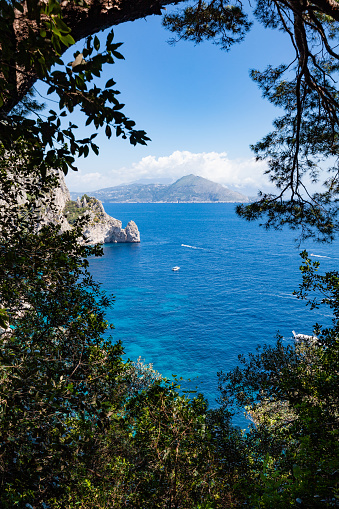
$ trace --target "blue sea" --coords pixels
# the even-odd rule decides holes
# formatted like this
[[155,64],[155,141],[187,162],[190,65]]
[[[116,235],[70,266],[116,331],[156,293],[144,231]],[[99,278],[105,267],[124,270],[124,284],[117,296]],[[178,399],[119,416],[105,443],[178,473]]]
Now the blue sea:
[[[312,258],[321,262],[321,271],[337,269],[339,264],[339,241],[330,245],[316,244],[310,241],[299,247],[294,240],[296,233],[286,229],[281,232],[267,231],[255,223],[249,223],[235,216],[235,204],[103,204],[107,213],[123,222],[123,228],[131,218],[137,223],[141,234],[141,244],[108,244],[104,246],[104,257],[90,260],[90,271],[106,292],[116,297],[115,304],[106,317],[114,326],[113,337],[123,341],[126,357],[135,360],[140,357],[165,376],[177,375],[187,380],[185,388],[196,389],[208,398],[211,407],[216,406],[217,390],[217,372],[230,370],[237,365],[239,355],[254,351],[257,344],[274,344],[277,331],[289,342],[293,331],[312,335],[314,323],[330,324],[331,313],[328,309],[312,310],[291,294],[301,283],[299,251],[307,249]],[[180,270],[173,273],[172,266],[180,266]]]

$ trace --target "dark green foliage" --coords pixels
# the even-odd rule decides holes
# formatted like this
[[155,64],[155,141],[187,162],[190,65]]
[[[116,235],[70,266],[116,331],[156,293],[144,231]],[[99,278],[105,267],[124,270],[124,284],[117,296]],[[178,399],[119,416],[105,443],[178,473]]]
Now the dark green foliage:
[[63,212],[69,224],[73,225],[79,217],[83,216],[86,211],[87,211],[89,207],[88,206],[82,207],[84,206],[78,207],[77,202],[73,201],[70,201],[66,203],[66,204]]
[[[303,260],[303,264],[300,268],[302,275],[302,283],[295,295],[300,299],[307,300],[306,304],[312,308],[310,309],[318,308],[322,305],[327,305],[330,309],[333,316],[331,328],[323,328],[317,325],[317,332],[320,342],[330,346],[333,339],[338,332],[339,322],[339,271],[334,271],[328,272],[323,275],[318,273],[320,263],[312,261],[308,256],[308,252],[304,251],[300,254]],[[312,299],[309,294],[313,295]],[[330,343],[328,344],[329,339]]]
[[[335,3],[315,0],[312,4],[299,1],[288,3],[277,0],[272,1],[258,0],[252,8],[254,17],[267,28],[279,29],[289,37],[295,54],[291,61],[274,68],[270,65],[262,72],[251,70],[251,76],[261,89],[264,96],[274,105],[284,110],[284,115],[274,121],[274,130],[252,147],[257,159],[267,161],[267,173],[277,189],[277,194],[260,194],[256,203],[237,207],[237,213],[248,220],[264,219],[264,227],[280,229],[287,224],[291,229],[301,229],[301,238],[313,237],[320,241],[331,241],[338,232],[338,130],[339,124],[337,112],[339,105],[336,79],[339,56],[337,52],[339,15]],[[189,39],[197,43],[211,39],[227,51],[233,43],[241,41],[250,27],[246,14],[247,9],[240,1],[226,6],[223,1],[215,0],[204,2],[199,0],[175,14],[165,16],[164,25],[181,39]],[[323,184],[317,192],[311,192],[309,181]],[[321,183],[319,175],[329,172]]]
[[[70,225],[74,225],[77,220],[85,214],[90,211],[92,212],[92,220],[95,222],[99,221],[103,214],[101,210],[98,206],[98,201],[96,198],[90,197],[84,194],[80,201],[80,205],[75,201],[68,201],[64,208],[63,213]],[[84,197],[86,201],[86,205],[83,205]]]
[[[88,37],[83,52],[74,54],[74,60],[60,71],[62,50],[74,42],[69,28],[63,20],[60,3],[50,0],[42,5],[35,1],[27,3],[28,38],[13,40],[14,7],[23,12],[22,5],[0,0],[0,87],[1,103],[0,190],[1,216],[0,251],[0,504],[1,508],[116,509],[127,507],[179,509],[223,509],[227,507],[338,507],[339,360],[338,337],[339,297],[339,273],[317,274],[318,266],[303,253],[303,281],[297,296],[306,299],[312,308],[327,303],[334,314],[332,328],[315,327],[318,337],[287,345],[279,338],[275,347],[264,347],[247,358],[240,358],[240,366],[227,374],[220,374],[221,407],[210,411],[202,395],[189,399],[180,393],[180,386],[157,375],[150,367],[122,361],[122,344],[112,342],[104,311],[114,300],[101,293],[88,271],[88,256],[101,255],[101,248],[78,244],[87,211],[100,214],[96,200],[84,195],[81,208],[70,202],[65,209],[75,228],[61,234],[59,226],[44,224],[44,213],[53,209],[52,193],[59,182],[55,167],[66,173],[77,155],[87,156],[90,148],[96,153],[95,134],[77,141],[72,124],[65,128],[60,119],[79,105],[88,124],[105,128],[106,135],[129,136],[132,144],[145,142],[147,136],[122,114],[112,78],[103,90],[92,84],[104,65],[122,57],[111,32],[101,53],[99,38]],[[301,194],[303,174],[316,178],[321,157],[337,157],[337,91],[328,76],[337,72],[337,56],[327,42],[337,35],[333,20],[328,15],[331,4],[290,6],[259,1],[255,13],[265,26],[282,28],[289,32],[298,53],[295,74],[289,82],[282,77],[292,69],[288,66],[252,73],[268,99],[285,110],[287,114],[275,122],[275,131],[254,147],[257,157],[268,158],[271,178],[282,191],[280,198],[263,196],[262,201],[238,212],[252,219],[268,214],[268,226],[301,226],[306,237],[318,230],[320,240],[332,238],[336,231],[337,172],[327,182],[327,192],[308,198]],[[214,0],[209,4],[201,3],[166,21],[183,38],[191,38],[196,42],[216,36],[225,49],[242,38],[249,25],[241,5],[227,6]],[[32,71],[50,85],[49,92],[58,95],[60,114],[51,110],[47,119],[29,120],[21,116],[39,107],[29,98],[8,114],[25,94],[20,91],[13,69],[24,74]],[[234,405],[246,408],[254,423],[247,434],[230,425]],[[287,203],[282,197],[285,191],[292,193]]]
[[[15,38],[13,28],[15,16],[15,8],[23,13],[23,7],[20,3],[0,0],[0,45],[2,53],[0,64],[0,114],[2,120],[0,124],[0,137],[5,149],[9,151],[18,140],[25,140],[31,171],[38,170],[45,176],[50,166],[59,168],[66,174],[69,168],[76,169],[74,165],[75,156],[88,156],[90,149],[97,155],[99,150],[94,141],[96,132],[83,139],[76,138],[75,131],[78,127],[70,121],[67,126],[65,117],[77,107],[83,112],[86,125],[93,124],[96,130],[104,126],[108,139],[112,134],[112,129],[116,130],[116,135],[130,140],[131,144],[145,144],[148,139],[144,131],[134,130],[135,123],[124,115],[121,110],[124,106],[117,98],[120,92],[114,88],[116,82],[112,79],[107,81],[105,88],[99,88],[95,83],[96,78],[100,78],[104,64],[112,64],[123,57],[118,50],[121,44],[113,42],[113,30],[108,34],[105,46],[100,52],[99,38],[90,36],[86,40],[82,53],[76,52],[73,61],[66,65],[60,57],[66,48],[75,43],[70,28],[64,23],[61,5],[56,0],[50,0],[46,3],[28,2],[26,18],[22,20],[25,29]],[[18,84],[25,75],[32,76],[31,84],[38,78],[48,85],[48,94],[55,94],[59,105],[59,113],[53,110],[49,111],[47,118],[35,115],[29,119],[22,117],[22,113],[28,111],[37,112],[36,105],[28,102],[25,96],[30,87],[29,77],[23,94]],[[13,110],[22,98],[25,104]],[[25,21],[30,25],[27,37]],[[82,1],[78,1],[79,8],[84,5]]]
[[[111,303],[100,291],[87,272],[86,255],[101,253],[99,249],[76,245],[77,229],[61,234],[56,227],[46,226],[35,233],[35,208],[33,200],[23,228],[19,219],[7,227],[9,234],[2,238],[0,253],[2,272],[1,301],[8,314],[11,328],[1,333],[0,366],[1,444],[0,483],[0,503],[3,508],[17,507],[92,508],[124,507],[175,508],[273,507],[293,507],[297,498],[307,507],[331,507],[337,493],[339,396],[338,391],[338,350],[337,327],[339,275],[335,273],[320,276],[304,252],[303,279],[299,294],[304,299],[312,290],[321,290],[321,300],[334,310],[334,328],[323,330],[318,326],[319,340],[284,346],[280,339],[275,347],[265,347],[257,354],[241,360],[240,367],[219,378],[223,405],[210,411],[202,395],[190,400],[179,394],[177,385],[158,377],[152,370],[122,363],[122,347],[103,336],[107,326],[104,317],[105,307]],[[247,408],[255,423],[248,434],[244,434],[230,424],[232,402]],[[318,300],[310,299],[310,306],[319,306]],[[19,229],[20,235],[10,234]]]
[[[211,40],[225,50],[229,50],[232,45],[242,40],[249,29],[251,25],[246,14],[244,13],[240,2],[235,5],[226,4],[223,0],[209,3],[199,1],[197,5],[187,7],[183,10],[173,14],[166,15],[163,21],[163,25],[171,31],[178,34],[178,39],[191,40],[195,43],[200,43],[204,40]],[[177,41],[173,38],[172,43]]]
[[[160,385],[154,385],[148,392],[142,393],[129,404],[127,416],[134,421],[134,431],[131,446],[135,448],[133,475],[135,483],[139,482],[143,490],[134,493],[131,499],[135,507],[157,507],[182,508],[197,507],[208,500],[212,507],[224,507],[233,500],[234,463],[238,463],[242,453],[232,456],[237,444],[241,442],[241,434],[237,431],[232,437],[229,415],[219,411],[209,412],[205,400],[201,395],[190,401],[179,395],[175,386],[172,390]],[[222,447],[222,454],[216,446],[217,442]],[[233,444],[233,450],[224,446]],[[224,430],[226,437],[221,435]]]
[[[336,118],[319,98],[318,91],[312,90],[307,84],[301,85],[298,77],[290,82],[286,80],[285,73],[290,72],[286,65],[276,69],[269,67],[262,73],[253,70],[252,77],[259,85],[264,94],[272,103],[285,109],[288,113],[274,122],[275,130],[258,143],[252,147],[259,160],[267,159],[270,178],[279,190],[279,196],[263,195],[258,202],[247,206],[238,206],[238,214],[250,220],[266,217],[265,226],[278,229],[287,224],[293,229],[300,229],[302,238],[313,237],[320,241],[328,241],[333,239],[338,231],[337,164],[337,151],[338,126]],[[319,174],[326,166],[330,175],[326,181],[324,191],[309,194],[303,180],[308,174],[315,183],[319,178]],[[329,72],[336,73],[337,63],[325,61],[320,63]],[[336,90],[330,82],[325,82],[328,94],[337,95]]]
[[12,113],[18,116],[22,117],[27,116],[31,114],[36,114],[37,112],[41,112],[45,109],[46,105],[43,103],[38,103],[35,97],[36,95],[32,87],[27,93],[25,97],[13,108]]
[[[331,49],[329,41],[337,39],[337,28],[331,19],[320,18],[313,13],[305,20],[306,13],[300,12],[300,19],[294,25],[297,59],[288,65],[282,65],[276,68],[269,66],[263,73],[252,69],[251,76],[261,89],[265,98],[275,105],[285,110],[285,115],[274,121],[274,129],[252,148],[258,160],[266,160],[268,164],[267,174],[278,189],[278,195],[260,195],[260,200],[256,203],[237,208],[238,214],[249,220],[264,218],[266,227],[273,227],[279,229],[284,225],[301,230],[301,238],[313,237],[320,241],[331,241],[338,232],[338,119],[337,115],[338,101],[338,91],[333,79],[338,69],[338,55]],[[266,25],[281,28],[286,15],[275,8],[270,9],[262,1],[257,7],[257,15]],[[323,189],[312,193],[304,180],[309,179],[314,183],[319,182],[320,176],[326,169],[328,174],[323,183]],[[322,51],[318,51],[318,47],[323,47]]]
[[[1,423],[0,504],[3,508],[25,507],[26,502],[36,507],[65,491],[65,481],[70,488],[69,469],[71,464],[74,477],[78,469],[88,468],[95,459],[93,455],[100,431],[109,428],[108,411],[119,404],[121,390],[118,381],[122,371],[121,348],[102,336],[108,326],[104,318],[104,310],[112,301],[100,293],[87,270],[86,256],[100,253],[100,248],[81,246],[76,241],[82,229],[60,234],[59,226],[45,226],[36,232],[36,222],[41,207],[33,200],[30,207],[25,206],[25,220],[21,221],[19,214],[12,215],[12,222],[3,223],[0,246],[1,304],[7,311],[10,328],[0,331],[0,391]],[[32,193],[39,183],[23,172],[15,174],[22,187],[25,180]],[[12,204],[8,193],[7,206],[13,212],[17,206],[14,193]]]
[[[101,248],[77,244],[76,240],[81,234],[81,218],[72,230],[61,234],[59,226],[38,224],[45,206],[52,207],[51,196],[57,177],[51,173],[42,181],[39,172],[33,176],[25,164],[26,154],[20,145],[13,154],[3,153],[1,191],[6,203],[2,210],[8,221],[4,221],[0,239],[1,303],[10,326],[0,331],[0,505],[6,509],[14,507],[94,508],[123,507],[177,508],[204,507],[222,508],[233,501],[233,480],[246,466],[241,433],[231,427],[228,413],[223,410],[208,411],[207,404],[202,395],[191,400],[179,394],[177,384],[158,377],[150,368],[122,362],[122,344],[115,344],[105,333],[109,327],[103,314],[113,300],[102,294],[88,272],[87,257],[101,254]],[[85,196],[87,203],[93,206],[97,200]],[[15,182],[10,171],[17,167]]]
[[303,280],[299,294],[300,298],[306,298],[310,290],[317,292],[316,297],[310,301],[312,306],[318,305],[318,294],[323,302],[334,309],[334,326],[330,329],[317,328],[318,338],[303,339],[294,344],[284,344],[279,337],[276,346],[259,348],[257,353],[240,359],[240,366],[227,374],[220,374],[220,387],[223,400],[229,404],[245,406],[255,423],[246,437],[249,456],[252,460],[252,472],[241,489],[249,490],[247,495],[256,507],[272,507],[273,503],[280,507],[294,507],[297,498],[304,507],[337,507],[339,480],[339,361],[338,322],[338,298],[339,276],[334,272],[321,275],[316,274],[317,264],[312,264],[304,251],[302,268]]

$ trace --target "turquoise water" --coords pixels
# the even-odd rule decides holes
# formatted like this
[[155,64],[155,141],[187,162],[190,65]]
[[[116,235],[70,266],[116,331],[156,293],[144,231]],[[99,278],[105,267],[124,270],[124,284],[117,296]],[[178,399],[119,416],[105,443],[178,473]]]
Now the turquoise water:
[[[117,298],[107,317],[115,326],[114,339],[122,339],[127,357],[134,360],[140,356],[166,376],[173,374],[192,380],[187,386],[203,392],[214,407],[217,394],[217,371],[226,371],[235,366],[239,355],[254,350],[258,343],[274,343],[277,330],[289,341],[294,330],[300,333],[311,334],[315,323],[329,323],[330,317],[327,310],[311,311],[291,294],[301,282],[299,252],[305,248],[320,262],[323,270],[338,268],[339,260],[338,241],[331,245],[317,245],[310,241],[299,248],[294,241],[295,234],[287,230],[282,232],[267,232],[256,224],[243,221],[235,215],[233,204],[104,204],[106,212],[122,221],[124,227],[131,218],[136,222],[141,233],[141,244],[105,244],[103,258],[91,260],[90,267],[95,279],[102,283],[103,289]],[[176,265],[180,266],[178,273],[170,270]]]

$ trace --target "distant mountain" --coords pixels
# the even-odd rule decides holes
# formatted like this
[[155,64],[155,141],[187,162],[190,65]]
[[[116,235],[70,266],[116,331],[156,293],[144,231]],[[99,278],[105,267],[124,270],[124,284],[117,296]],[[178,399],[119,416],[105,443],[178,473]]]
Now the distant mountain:
[[163,177],[165,178],[142,178],[132,182],[130,183],[137,184],[165,184],[165,185],[173,183],[173,179]]
[[[143,184],[135,183],[122,185],[89,192],[87,194],[100,200],[107,203],[120,202],[160,203],[197,202],[215,203],[218,202],[249,202],[248,197],[237,192],[233,191],[222,185],[213,182],[204,178],[191,174],[183,177],[172,184],[168,185],[162,184]],[[76,199],[79,193],[71,193],[72,199]]]

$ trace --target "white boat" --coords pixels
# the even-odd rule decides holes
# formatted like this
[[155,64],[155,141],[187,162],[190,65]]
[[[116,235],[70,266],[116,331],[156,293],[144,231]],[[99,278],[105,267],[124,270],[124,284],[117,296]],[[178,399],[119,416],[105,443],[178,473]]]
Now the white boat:
[[174,266],[172,269],[172,271],[177,271],[181,268],[178,266]]
[[298,341],[317,341],[318,339],[318,337],[314,335],[313,336],[309,335],[301,334],[297,334],[293,329],[292,332],[295,340]]

